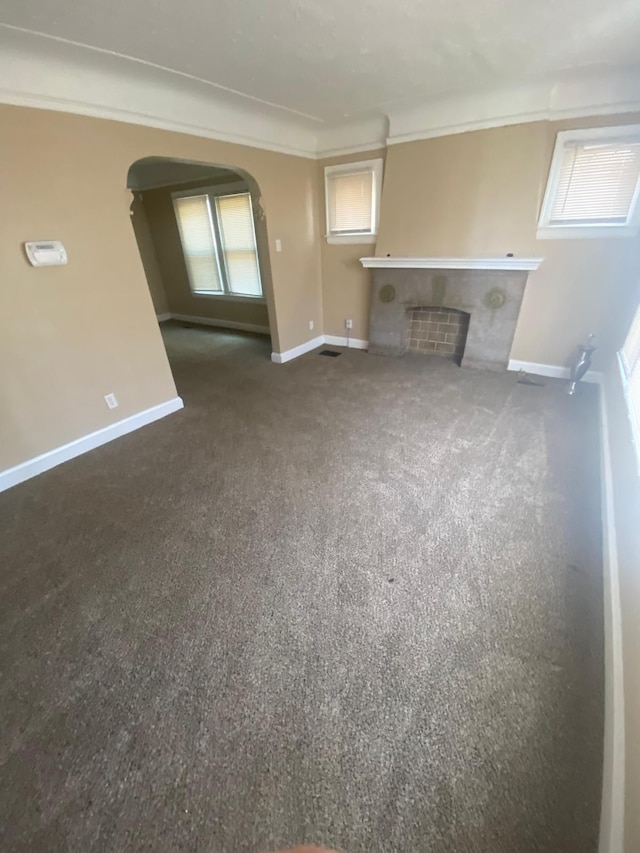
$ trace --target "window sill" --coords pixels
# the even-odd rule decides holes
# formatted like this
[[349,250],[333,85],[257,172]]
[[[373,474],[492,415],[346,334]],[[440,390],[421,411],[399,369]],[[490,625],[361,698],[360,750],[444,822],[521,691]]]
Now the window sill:
[[592,226],[539,226],[536,233],[536,239],[542,240],[549,239],[602,239],[626,237],[635,237],[638,233],[638,226],[630,225],[621,225],[611,226],[596,225]]
[[368,244],[375,244],[377,240],[377,234],[355,234],[353,235],[327,235],[326,238],[327,242],[332,245],[349,244],[355,245],[359,244],[363,245]]
[[217,291],[213,291],[207,292],[203,291],[193,292],[192,290],[192,296],[199,298],[204,298],[208,299],[213,298],[220,301],[241,302],[249,302],[261,304],[266,304],[266,300],[264,296],[256,296],[244,295],[228,294]]

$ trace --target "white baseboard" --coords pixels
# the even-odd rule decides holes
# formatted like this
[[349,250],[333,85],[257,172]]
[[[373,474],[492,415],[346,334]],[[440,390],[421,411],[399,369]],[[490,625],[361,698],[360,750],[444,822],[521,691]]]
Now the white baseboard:
[[625,780],[625,730],[624,707],[623,656],[620,595],[613,484],[606,393],[606,386],[602,382],[600,389],[601,487],[602,499],[603,571],[605,661],[605,724],[602,801],[600,826],[599,853],[623,853]]
[[368,349],[368,341],[344,337],[340,337],[327,335],[320,335],[295,348],[280,353],[276,352],[272,352],[272,361],[279,364],[285,363],[302,355],[324,344],[343,347],[349,347],[355,349]]
[[[599,384],[601,497],[602,505],[604,624],[605,662],[605,726],[601,815],[598,853],[624,853],[625,743],[623,657],[620,596],[613,488],[607,409],[606,387],[603,374],[597,371],[588,371],[583,381]],[[508,370],[524,370],[528,373],[554,378],[569,379],[569,368],[559,366],[510,360]]]
[[365,340],[338,336],[324,335],[324,343],[330,345],[364,350],[368,349],[369,342]]
[[171,313],[162,313],[156,315],[156,318],[159,324],[167,321],[171,319],[172,317]]
[[240,330],[269,335],[270,331],[268,326],[216,319],[199,316],[180,314],[171,312],[166,318],[195,324],[236,330]]
[[[276,363],[285,363],[302,355],[324,344],[355,349],[366,350],[370,346],[367,340],[328,335],[321,335],[295,348],[280,353],[272,352],[272,360]],[[532,374],[551,378],[566,379],[570,378],[569,368],[561,366],[510,359],[508,365],[508,371],[518,371],[522,370]],[[598,384],[602,383],[602,373],[591,370],[581,380],[588,383]],[[171,315],[175,318],[182,319],[181,315]]]
[[140,412],[24,462],[0,473],[0,492],[10,488],[69,460],[87,452],[183,408],[182,398],[176,397],[170,400]]
[[[570,379],[570,371],[568,367],[510,359],[508,365],[508,371],[524,371],[532,374],[551,378],[566,379]],[[582,381],[589,383],[601,384],[602,378],[602,374],[597,371],[589,370],[583,378]]]
[[294,359],[320,346],[324,343],[324,336],[321,335],[310,340],[298,346],[283,352],[272,352],[271,357],[272,361],[279,364],[282,364]]

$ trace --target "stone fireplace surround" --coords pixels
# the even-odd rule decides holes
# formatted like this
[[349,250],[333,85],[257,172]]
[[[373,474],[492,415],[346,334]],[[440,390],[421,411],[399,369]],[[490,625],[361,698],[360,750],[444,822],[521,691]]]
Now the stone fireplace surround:
[[360,259],[363,266],[372,270],[369,353],[402,357],[408,349],[408,333],[412,309],[423,306],[464,311],[470,315],[469,327],[461,366],[501,371],[506,370],[519,313],[529,272],[538,268],[542,258],[402,258],[380,257]]

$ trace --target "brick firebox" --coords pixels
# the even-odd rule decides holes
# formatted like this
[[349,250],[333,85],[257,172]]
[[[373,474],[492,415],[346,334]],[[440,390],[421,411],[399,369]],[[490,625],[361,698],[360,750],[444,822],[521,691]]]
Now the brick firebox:
[[407,346],[410,351],[433,354],[452,358],[459,364],[463,356],[470,317],[469,313],[457,309],[430,307],[416,307],[411,310],[410,322],[407,332]]

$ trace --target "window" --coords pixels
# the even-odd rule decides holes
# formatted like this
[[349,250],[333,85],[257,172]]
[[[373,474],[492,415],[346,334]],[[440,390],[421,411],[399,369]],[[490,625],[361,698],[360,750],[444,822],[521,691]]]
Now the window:
[[230,293],[252,296],[262,296],[250,195],[245,193],[235,195],[217,196],[216,205],[222,249]]
[[328,242],[373,243],[377,232],[382,179],[382,158],[368,161],[325,167],[326,234]]
[[640,455],[640,307],[639,307],[632,322],[622,349],[619,354],[631,422],[637,450]]
[[538,225],[538,238],[572,238],[622,236],[634,236],[640,226],[638,201],[640,182],[640,126],[621,127],[562,132],[558,134],[545,195]]
[[174,198],[174,206],[184,255],[192,291],[196,293],[223,292],[219,267],[217,250],[212,222],[210,203],[207,194],[188,197]]
[[262,298],[262,291],[250,193],[245,192],[215,195],[212,189],[190,194],[174,194],[173,200],[191,291],[196,294],[258,298]]

